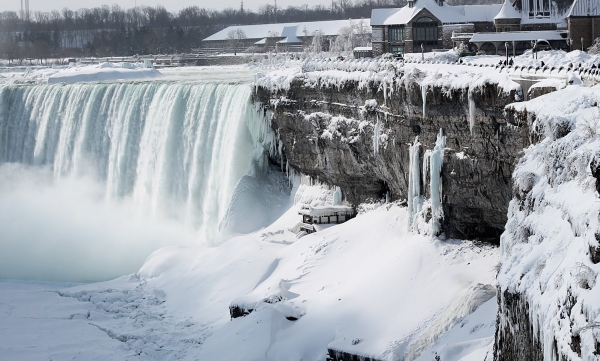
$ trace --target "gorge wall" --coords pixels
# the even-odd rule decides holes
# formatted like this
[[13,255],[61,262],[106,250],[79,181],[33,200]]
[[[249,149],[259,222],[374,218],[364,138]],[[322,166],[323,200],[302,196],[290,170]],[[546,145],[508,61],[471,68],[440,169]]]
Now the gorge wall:
[[[440,128],[447,137],[442,169],[443,211],[442,230],[450,237],[498,241],[506,223],[508,203],[512,197],[512,173],[520,152],[530,143],[527,125],[512,121],[505,116],[504,106],[521,98],[520,89],[514,82],[512,88],[488,81],[480,81],[478,85],[450,86],[445,82],[425,79],[427,74],[414,69],[406,73],[402,70],[393,70],[385,80],[357,80],[349,79],[334,83],[327,79],[328,74],[298,74],[289,83],[289,87],[276,89],[257,83],[253,98],[272,116],[271,126],[279,136],[283,157],[291,168],[327,183],[340,186],[347,200],[355,204],[370,199],[382,199],[388,192],[392,200],[407,199],[409,179],[409,146],[417,137],[420,144],[420,172],[426,150],[433,150]],[[424,171],[420,185],[425,197],[430,196],[426,186],[428,176]]]

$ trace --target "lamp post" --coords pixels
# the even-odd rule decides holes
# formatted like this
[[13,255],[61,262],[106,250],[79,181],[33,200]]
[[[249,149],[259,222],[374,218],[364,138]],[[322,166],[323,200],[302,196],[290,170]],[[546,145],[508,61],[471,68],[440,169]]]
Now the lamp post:
[[512,41],[513,53],[513,58],[517,57],[516,56],[516,41]]
[[582,36],[581,41],[581,45],[582,49],[580,50],[584,51],[584,39]]
[[506,65],[508,65],[509,60],[509,56],[508,49],[509,43],[507,42],[505,42],[505,46],[506,60]]
[[421,46],[422,54],[422,59],[424,62],[424,46],[423,44],[419,45]]
[[532,49],[532,59],[534,59],[535,48],[536,46],[536,41],[531,40],[533,41],[531,41]]
[[569,48],[569,51],[573,51],[572,50],[573,39],[572,38],[568,38],[567,37],[566,42]]

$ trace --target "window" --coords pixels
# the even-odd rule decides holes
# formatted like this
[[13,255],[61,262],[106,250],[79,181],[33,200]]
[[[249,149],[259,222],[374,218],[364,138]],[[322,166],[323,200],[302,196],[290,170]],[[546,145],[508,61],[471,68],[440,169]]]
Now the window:
[[527,12],[530,18],[546,18],[550,17],[550,9],[551,7],[550,0],[529,0],[524,3],[526,9],[523,9],[526,14]]
[[404,26],[394,26],[388,28],[388,41],[391,42],[404,42]]
[[438,24],[432,19],[428,17],[422,17],[413,23],[413,43],[416,50],[422,45],[430,49],[434,46],[437,46],[438,40]]
[[389,52],[392,53],[404,53],[405,51],[405,47],[403,46],[390,46],[389,48]]

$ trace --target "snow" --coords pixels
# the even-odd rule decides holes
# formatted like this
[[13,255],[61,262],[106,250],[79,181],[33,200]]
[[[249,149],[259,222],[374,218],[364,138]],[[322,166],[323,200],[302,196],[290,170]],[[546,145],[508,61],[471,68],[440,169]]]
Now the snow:
[[[1,312],[0,340],[11,340],[0,344],[0,354],[30,359],[38,355],[75,356],[73,349],[65,346],[75,334],[87,343],[78,347],[81,359],[124,359],[128,354],[131,359],[240,360],[258,359],[323,360],[328,347],[384,359],[415,358],[443,334],[461,322],[468,322],[468,315],[494,296],[494,266],[497,260],[497,251],[494,247],[453,240],[443,241],[409,233],[406,227],[408,216],[407,209],[394,205],[382,206],[344,223],[298,239],[287,228],[299,219],[297,204],[272,225],[256,233],[233,238],[217,247],[167,247],[153,253],[138,273],[109,282],[65,288],[47,292],[52,286],[22,290],[18,298],[14,293],[0,292],[0,310],[23,310],[19,312]],[[253,313],[230,321],[228,306],[237,300],[256,305]],[[300,185],[295,192],[320,198],[324,196],[322,188]],[[7,337],[16,330],[28,338]],[[21,315],[28,315],[28,322],[21,324]],[[36,347],[30,347],[29,338],[37,341]],[[470,346],[473,352],[484,343]],[[47,334],[48,327],[55,327],[51,335]],[[281,300],[272,304],[260,300]],[[286,316],[297,317],[297,321],[289,321]],[[485,337],[481,331],[472,337]],[[0,283],[3,290],[10,287]],[[35,308],[44,312],[31,312]]]
[[373,9],[371,17],[371,25],[375,26],[405,24],[409,22],[425,8],[444,24],[458,24],[493,21],[494,16],[501,10],[501,4],[456,6],[450,5],[445,3],[441,6],[434,0],[417,0],[412,8],[407,5],[401,8],[383,9]]
[[575,16],[573,17],[582,16],[600,16],[600,4],[595,0],[575,0],[569,12],[569,16]]
[[[598,335],[591,325],[598,321],[599,314],[600,288],[595,286],[600,265],[592,263],[589,247],[596,247],[600,206],[595,179],[590,172],[590,162],[597,158],[600,150],[598,100],[600,96],[600,87],[587,88],[580,85],[571,85],[563,89],[524,103],[514,104],[509,107],[528,116],[520,120],[529,124],[533,136],[539,137],[540,141],[526,149],[514,172],[515,197],[510,203],[508,220],[505,233],[501,237],[502,265],[497,279],[501,292],[520,293],[529,306],[531,323],[541,343],[545,360],[555,359],[555,350],[573,360],[595,360],[594,352]],[[573,336],[581,337],[581,355],[576,354],[571,346]],[[499,318],[501,328],[509,321]]]
[[103,63],[96,65],[73,65],[63,69],[46,69],[35,72],[29,76],[33,78],[47,78],[48,83],[67,83],[69,84],[83,82],[95,82],[104,81],[104,82],[121,80],[144,79],[150,79],[160,77],[161,73],[157,70],[149,63]]
[[505,0],[500,11],[494,19],[520,19],[521,17],[521,13],[516,9],[515,8],[512,3],[511,0]]
[[[319,206],[303,205],[299,211],[299,214],[314,216],[324,216],[336,214],[349,214],[354,213],[353,207],[338,204],[338,205]],[[336,190],[334,193],[334,201],[338,197],[340,203],[341,201],[341,194]]]
[[535,41],[542,39],[550,41],[553,40],[566,40],[566,36],[563,37],[564,33],[557,31],[547,30],[545,31],[530,31],[508,32],[482,33],[474,33],[470,41],[473,43],[517,41]]
[[[312,36],[314,32],[321,31],[326,36],[335,36],[339,34],[340,29],[351,26],[360,22],[364,22],[367,29],[370,29],[369,24],[369,19],[350,19],[346,20],[320,21],[309,22],[287,23],[264,24],[256,25],[230,26],[204,39],[203,41],[227,41],[229,32],[238,29],[243,31],[247,39],[259,39],[271,37],[299,37]],[[287,35],[282,34],[286,28],[290,31],[295,30]]]

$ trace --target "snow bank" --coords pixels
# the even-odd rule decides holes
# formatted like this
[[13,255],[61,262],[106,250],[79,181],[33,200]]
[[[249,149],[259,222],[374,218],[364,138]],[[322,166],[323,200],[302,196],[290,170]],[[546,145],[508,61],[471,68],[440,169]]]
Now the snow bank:
[[596,360],[595,352],[600,335],[597,325],[600,320],[600,287],[595,285],[600,268],[596,254],[600,232],[600,202],[597,189],[597,167],[600,156],[600,113],[598,107],[600,87],[586,88],[579,86],[570,86],[565,89],[519,104],[510,105],[509,111],[518,110],[517,116],[530,123],[533,139],[541,140],[527,149],[513,173],[515,198],[510,202],[508,220],[505,233],[501,237],[502,264],[498,277],[498,284],[503,293],[499,295],[501,304],[499,323],[500,330],[517,327],[505,316],[510,312],[505,308],[504,291],[519,295],[529,306],[529,319],[540,342],[545,360],[553,360],[562,355],[569,360]]
[[31,73],[29,77],[36,78],[47,78],[49,83],[68,83],[110,81],[140,79],[150,79],[160,77],[161,73],[153,67],[151,63],[148,62],[144,63],[104,63],[96,65],[72,65],[67,68],[61,69],[46,69]]
[[[350,221],[298,239],[287,229],[299,219],[297,204],[272,225],[252,235],[236,237],[216,248],[169,248],[157,251],[149,258],[129,287],[143,283],[145,288],[164,292],[164,315],[185,315],[193,325],[205,325],[203,331],[194,326],[195,338],[202,340],[202,347],[183,359],[217,359],[238,360],[261,359],[324,359],[327,348],[374,356],[381,359],[415,358],[439,337],[493,295],[494,268],[497,258],[493,247],[458,241],[444,242],[409,233],[406,228],[408,214],[405,208],[389,205],[361,215]],[[228,305],[236,302],[253,305],[254,311],[247,316],[230,320]],[[98,324],[118,335],[125,333],[118,321],[108,319]],[[62,292],[86,299],[91,292],[89,286]],[[112,306],[126,317],[132,313],[113,302]],[[308,193],[322,193],[318,187],[303,186]],[[115,288],[106,283],[103,288]]]

